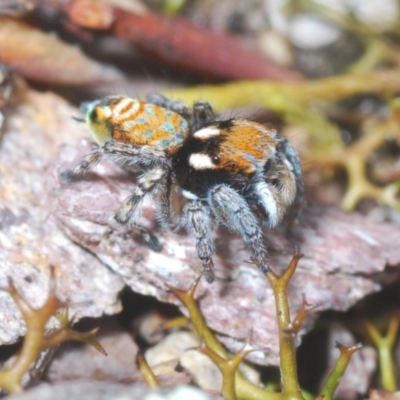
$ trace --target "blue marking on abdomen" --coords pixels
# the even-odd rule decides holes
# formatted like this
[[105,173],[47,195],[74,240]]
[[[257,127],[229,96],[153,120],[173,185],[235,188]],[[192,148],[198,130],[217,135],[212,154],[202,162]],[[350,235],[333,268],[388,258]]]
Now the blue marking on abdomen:
[[137,117],[135,121],[139,122],[137,123],[141,123],[147,125],[149,124],[149,123],[147,119],[143,117],[139,117],[138,119]]
[[160,125],[160,129],[168,132],[171,133],[175,130],[174,129],[173,125],[169,122],[165,122],[164,124]]
[[154,105],[150,104],[146,104],[145,109],[146,114],[151,116],[155,116],[154,107]]
[[170,141],[168,140],[164,140],[166,139],[162,140],[158,143],[160,143],[160,146],[164,147],[168,147],[170,145]]

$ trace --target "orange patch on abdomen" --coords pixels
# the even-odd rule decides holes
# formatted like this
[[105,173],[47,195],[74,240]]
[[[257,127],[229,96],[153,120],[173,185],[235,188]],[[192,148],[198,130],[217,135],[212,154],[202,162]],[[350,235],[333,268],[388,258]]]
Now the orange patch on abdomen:
[[233,173],[251,174],[255,171],[257,164],[263,164],[271,157],[272,153],[276,147],[277,142],[272,135],[276,132],[272,131],[270,135],[268,128],[262,125],[242,119],[237,119],[234,126],[230,128],[227,132],[222,134],[224,138],[220,145],[220,156],[221,162],[217,168],[226,169]]

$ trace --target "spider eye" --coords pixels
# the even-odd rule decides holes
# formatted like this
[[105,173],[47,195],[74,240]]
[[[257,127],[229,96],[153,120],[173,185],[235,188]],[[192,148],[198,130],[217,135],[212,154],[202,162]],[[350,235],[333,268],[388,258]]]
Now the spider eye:
[[220,160],[221,161],[219,156],[215,155],[212,157],[212,162],[217,165],[220,164]]
[[93,122],[97,122],[99,119],[99,115],[97,107],[96,107],[89,111],[88,115],[88,119]]

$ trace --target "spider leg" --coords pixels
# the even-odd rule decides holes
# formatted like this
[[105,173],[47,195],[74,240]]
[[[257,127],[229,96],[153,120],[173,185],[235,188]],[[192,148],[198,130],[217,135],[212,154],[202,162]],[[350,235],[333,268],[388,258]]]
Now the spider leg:
[[301,199],[304,193],[304,185],[302,177],[301,166],[299,155],[290,143],[283,137],[281,140],[280,146],[282,146],[282,151],[295,178],[294,180],[296,184],[296,197]]
[[206,102],[199,101],[194,104],[193,108],[192,123],[191,121],[192,131],[194,132],[215,121],[215,114],[210,104]]
[[146,172],[138,178],[137,185],[132,195],[131,195],[126,199],[124,201],[116,213],[115,218],[119,223],[124,224],[128,224],[132,220],[137,209],[146,195],[155,190],[165,176],[165,171],[160,167],[156,167]]
[[297,191],[296,178],[293,172],[293,167],[289,161],[283,156],[281,156],[279,161],[276,166],[277,170],[278,181],[277,188],[280,195],[283,203],[288,206],[293,202],[296,196]]
[[135,145],[132,143],[126,143],[116,140],[109,140],[103,146],[108,156],[119,165],[135,165],[139,164],[144,165],[163,165],[167,163],[165,153],[163,149],[149,145]]
[[287,210],[286,218],[289,222],[289,227],[291,227],[296,219],[302,203],[303,185],[299,158],[297,153],[285,138],[280,138],[278,145],[278,153],[275,157],[273,162],[266,168],[264,165],[264,172],[261,179],[254,185],[254,189],[258,196],[259,202],[267,214],[267,225],[274,228],[283,218]]
[[205,277],[209,284],[215,280],[214,271],[214,267],[212,259],[212,255],[214,254],[214,243],[212,237],[211,220],[206,206],[199,201],[195,200],[185,205],[183,212],[183,224],[189,233],[195,237],[196,243],[196,248],[198,256],[201,261],[203,268]]
[[87,173],[89,169],[90,169],[97,165],[100,161],[106,157],[106,155],[104,147],[97,148],[87,155],[85,157],[82,162],[77,165],[73,168],[69,170],[63,171],[60,175],[63,180],[68,182]]
[[150,146],[136,146],[130,143],[129,144],[113,140],[109,140],[102,146],[95,149],[84,158],[83,161],[70,170],[65,171],[60,174],[63,180],[68,181],[72,180],[85,174],[92,168],[96,166],[102,159],[110,158],[121,165],[132,165],[140,163],[143,164],[148,165],[156,163],[161,164],[165,161],[165,155],[164,151]]
[[255,184],[254,187],[255,191],[258,195],[259,201],[261,205],[267,213],[267,222],[268,227],[275,227],[281,220],[284,214],[285,210],[284,203],[281,195],[278,189],[271,184],[262,180]]
[[170,110],[179,114],[189,122],[191,126],[192,131],[194,132],[200,129],[204,126],[215,121],[215,115],[213,110],[210,104],[206,102],[201,101],[197,102],[193,105],[193,112],[187,104],[182,101],[174,99],[169,99],[161,95],[157,94],[152,94],[147,96],[146,97],[146,102],[160,106]]
[[211,190],[211,194],[208,201],[216,218],[230,229],[239,233],[245,243],[250,249],[259,269],[264,273],[268,271],[269,267],[267,261],[267,251],[265,247],[263,233],[256,217],[252,212],[247,202],[244,197],[240,195],[237,191],[225,185],[218,185]]
[[156,252],[160,251],[162,246],[161,245],[157,237],[150,232],[149,230],[142,226],[138,224],[135,224],[130,228],[134,231],[141,237],[150,249]]
[[138,233],[152,250],[159,251],[161,246],[156,236],[155,236],[148,230],[135,222],[135,215],[145,195],[152,192],[157,189],[159,185],[161,185],[165,175],[165,171],[159,166],[148,171],[138,178],[137,186],[132,195],[127,198],[122,204],[115,215],[115,219],[122,224],[130,224],[131,228]]
[[170,174],[166,174],[165,178],[159,186],[158,194],[158,198],[160,206],[157,217],[159,222],[161,226],[165,228],[169,226],[177,225],[176,217],[174,213],[172,205],[173,199],[173,180]]
[[[289,142],[284,137],[281,140],[280,146],[282,146],[282,151],[284,155],[282,173],[283,173],[283,178],[282,182],[284,182],[281,192],[286,199],[293,198],[289,203],[291,205],[288,211],[287,217],[289,229],[293,227],[297,220],[300,213],[303,202],[304,189],[304,185],[302,177],[299,155]],[[286,168],[286,173],[283,172]]]
[[267,170],[263,176],[263,179],[259,180],[254,186],[254,189],[258,196],[259,202],[267,214],[267,220],[266,222],[269,227],[275,227],[282,219],[288,206],[292,204],[296,196],[297,189],[296,184],[296,178],[293,172],[293,167],[285,157],[286,156],[277,156],[273,168]]

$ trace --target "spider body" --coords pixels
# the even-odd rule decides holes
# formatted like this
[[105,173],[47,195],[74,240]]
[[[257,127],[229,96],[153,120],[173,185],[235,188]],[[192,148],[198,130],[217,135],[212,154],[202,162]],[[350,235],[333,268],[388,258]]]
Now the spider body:
[[[122,204],[115,217],[120,223],[129,224],[138,230],[153,248],[157,248],[155,238],[143,228],[136,224],[137,212],[145,195],[152,194],[159,203],[158,220],[165,226],[179,224],[195,237],[197,250],[207,281],[212,282],[214,278],[212,257],[214,253],[212,230],[213,224],[222,224],[239,233],[252,253],[254,261],[263,272],[268,271],[267,252],[264,242],[262,225],[274,228],[287,213],[292,220],[296,218],[302,201],[303,185],[298,155],[288,141],[266,126],[240,118],[217,121],[209,103],[197,102],[191,110],[185,103],[157,95],[147,96],[146,102],[119,96],[111,96],[84,105],[83,110],[86,114],[86,120],[94,139],[100,145],[76,167],[62,174],[63,178],[68,180],[83,174],[104,158],[110,158],[121,165],[140,165],[144,171],[131,195]],[[178,219],[172,210],[171,204],[174,186],[178,188],[187,200]]]

